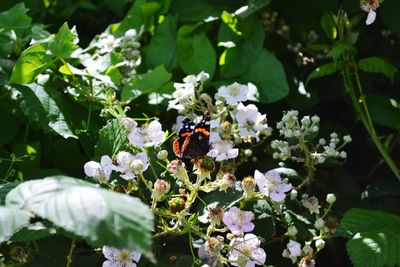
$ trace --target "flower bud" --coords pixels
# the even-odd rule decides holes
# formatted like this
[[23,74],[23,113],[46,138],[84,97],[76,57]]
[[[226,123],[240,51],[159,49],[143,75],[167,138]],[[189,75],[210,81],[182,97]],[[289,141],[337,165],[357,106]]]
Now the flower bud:
[[320,218],[316,220],[314,224],[314,227],[318,230],[322,229],[325,225],[325,221],[322,219]]
[[166,160],[168,157],[168,152],[166,150],[162,150],[158,152],[157,157],[159,160]]
[[345,135],[347,136],[343,136],[343,139],[345,143],[349,143],[353,140],[352,139],[350,135]]
[[178,179],[183,179],[187,178],[187,172],[185,166],[185,164],[180,160],[172,160],[167,166],[167,170]]
[[166,181],[158,178],[154,184],[154,188],[152,194],[152,198],[156,201],[158,201],[169,191],[170,187],[169,183]]
[[138,173],[142,172],[144,165],[142,161],[138,159],[134,159],[134,161],[133,159],[130,165],[131,170],[134,172]]
[[344,159],[347,158],[347,153],[345,151],[341,151],[340,153],[340,157]]
[[290,192],[290,199],[293,200],[297,198],[298,194],[298,192],[294,189],[293,188]]
[[313,126],[312,129],[313,132],[318,132],[319,131],[319,127],[317,126]]
[[320,122],[320,118],[316,115],[314,115],[313,117],[312,115],[311,121],[315,123],[319,123]]
[[294,226],[290,226],[287,230],[286,235],[293,237],[295,237],[297,235],[298,231],[296,227]]
[[325,241],[323,239],[319,239],[315,241],[315,245],[317,249],[318,250],[319,250],[323,249],[325,245]]
[[334,194],[330,193],[331,194],[327,194],[326,198],[326,202],[330,204],[333,204],[336,200],[336,196]]
[[252,196],[254,193],[256,186],[256,182],[254,178],[250,176],[248,176],[243,179],[241,183],[242,188],[244,191],[244,196],[248,198]]

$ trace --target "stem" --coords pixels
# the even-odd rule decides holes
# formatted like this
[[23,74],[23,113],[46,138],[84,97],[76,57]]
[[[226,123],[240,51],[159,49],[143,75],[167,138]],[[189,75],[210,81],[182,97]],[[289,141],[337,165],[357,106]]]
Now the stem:
[[75,240],[74,238],[71,243],[70,249],[67,257],[67,262],[66,267],[70,267],[72,266],[73,258],[73,253],[76,245]]
[[376,132],[369,113],[365,100],[362,87],[360,81],[357,68],[354,69],[356,79],[356,83],[358,88],[363,105],[364,110],[360,107],[359,102],[357,99],[350,72],[348,65],[343,69],[342,74],[346,89],[349,93],[351,98],[354,109],[359,116],[364,126],[371,137],[375,145],[397,179],[400,181],[400,171],[396,164],[393,160],[388,152],[387,148],[383,145],[378,136]]
[[311,152],[310,151],[303,136],[300,136],[299,139],[299,144],[304,153],[305,157],[304,164],[307,170],[307,176],[305,180],[296,188],[297,190],[301,189],[304,185],[311,183],[314,177],[315,170],[314,165],[314,163]]

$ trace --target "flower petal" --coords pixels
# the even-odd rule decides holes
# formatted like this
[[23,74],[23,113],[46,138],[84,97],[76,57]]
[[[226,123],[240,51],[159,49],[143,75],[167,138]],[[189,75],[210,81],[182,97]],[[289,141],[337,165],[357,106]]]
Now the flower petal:
[[370,25],[371,24],[375,21],[376,17],[376,12],[371,9],[368,14],[366,22],[366,25]]

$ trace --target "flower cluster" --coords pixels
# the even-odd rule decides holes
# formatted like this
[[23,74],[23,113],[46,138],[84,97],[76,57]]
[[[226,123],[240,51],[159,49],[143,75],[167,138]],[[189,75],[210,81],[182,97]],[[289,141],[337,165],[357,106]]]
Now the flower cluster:
[[[271,146],[278,151],[273,154],[273,158],[290,159],[304,163],[308,173],[303,182],[296,187],[278,168],[264,172],[255,169],[253,176],[238,177],[235,173],[238,166],[252,156],[252,146],[257,145],[272,134],[272,130],[267,123],[267,116],[259,111],[256,105],[244,102],[256,99],[257,89],[251,84],[246,85],[235,82],[229,85],[221,85],[213,98],[203,92],[209,75],[203,72],[196,75],[190,75],[184,78],[182,83],[174,83],[175,90],[169,103],[168,109],[175,109],[183,116],[178,116],[175,130],[179,130],[181,121],[187,126],[185,140],[178,139],[176,144],[186,146],[196,128],[205,132],[205,128],[197,128],[195,123],[202,119],[196,116],[196,111],[210,116],[210,133],[204,137],[209,141],[209,150],[201,156],[188,159],[169,159],[169,153],[162,147],[168,138],[160,122],[155,119],[146,119],[140,124],[135,120],[124,115],[115,120],[126,135],[126,143],[111,155],[102,155],[100,162],[90,161],[84,165],[84,173],[110,189],[144,197],[143,201],[148,201],[159,222],[155,238],[185,232],[190,224],[192,233],[200,238],[200,242],[193,242],[193,246],[200,244],[198,255],[203,264],[211,266],[225,265],[242,267],[264,265],[267,260],[267,253],[263,244],[264,239],[256,235],[254,231],[257,227],[257,213],[248,210],[248,204],[255,201],[265,203],[272,209],[270,215],[277,223],[289,218],[288,206],[295,205],[316,217],[311,226],[314,234],[310,240],[305,240],[303,245],[297,236],[298,231],[293,221],[286,223],[287,231],[282,237],[289,240],[281,255],[302,266],[313,266],[315,262],[313,252],[322,249],[326,238],[334,232],[337,224],[335,218],[327,216],[336,199],[335,195],[329,194],[326,198],[326,209],[316,196],[302,195],[301,199],[297,201],[298,193],[305,181],[311,181],[315,165],[322,163],[325,158],[346,158],[346,153],[340,149],[352,139],[348,136],[343,137],[343,144],[336,133],[331,133],[329,142],[321,138],[316,145],[312,147],[312,142],[319,131],[319,116],[304,116],[301,120],[297,111],[286,111],[276,128],[284,140],[273,140]],[[103,266],[135,266],[141,256],[137,252],[104,247],[103,251],[106,259]],[[210,193],[217,190],[222,191],[220,194],[239,192],[240,198],[225,206],[217,202],[209,204],[201,200],[204,205],[204,214],[198,217],[194,211],[196,200],[200,198],[199,193]],[[165,171],[158,174],[152,163],[162,166]],[[98,49],[116,49],[104,45]],[[199,125],[208,125],[208,118]],[[207,227],[196,227],[199,222]]]
[[352,141],[350,136],[344,136],[341,145],[337,133],[331,133],[329,143],[327,146],[325,138],[320,138],[317,144],[313,146],[310,145],[310,140],[314,139],[319,131],[319,126],[320,118],[315,115],[311,117],[309,116],[304,116],[300,121],[298,117],[298,111],[292,110],[285,113],[282,118],[277,124],[277,128],[281,136],[285,137],[285,140],[280,140],[278,139],[271,142],[271,146],[275,151],[272,158],[284,160],[290,159],[299,162],[305,162],[309,159],[311,164],[315,165],[323,163],[328,158],[341,158],[345,159],[347,156],[346,152],[341,150],[344,146]]

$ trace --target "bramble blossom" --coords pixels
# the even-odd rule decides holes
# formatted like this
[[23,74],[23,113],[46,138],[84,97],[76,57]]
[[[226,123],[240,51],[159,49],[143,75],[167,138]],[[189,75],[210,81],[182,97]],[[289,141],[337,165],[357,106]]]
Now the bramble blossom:
[[112,247],[104,246],[102,250],[104,255],[107,260],[103,263],[102,267],[137,267],[136,263],[139,262],[139,261],[141,257],[141,253],[134,250],[130,251],[125,249],[120,250],[116,248]]
[[285,193],[291,190],[292,188],[291,184],[286,184],[288,183],[282,180],[278,172],[273,170],[266,172],[268,173],[263,174],[256,169],[254,176],[257,184],[259,188],[260,192],[271,198],[274,202],[280,202],[284,200],[286,196]]
[[308,209],[309,209],[311,215],[312,214],[314,213],[319,214],[319,209],[320,207],[318,198],[317,198],[313,196],[302,200],[301,202],[304,207]]
[[231,141],[225,140],[218,140],[212,143],[211,144],[211,148],[207,155],[207,156],[215,158],[216,161],[220,161],[228,159],[236,158],[237,157],[239,153],[239,149],[237,148],[233,148],[233,144]]
[[197,75],[190,75],[186,76],[183,80],[184,83],[174,83],[175,90],[172,95],[172,99],[169,102],[167,110],[171,109],[175,109],[179,111],[183,111],[187,107],[191,105],[195,100],[195,90],[198,86],[203,84],[209,77],[209,73],[201,72]]
[[128,138],[131,144],[138,147],[151,147],[160,145],[161,143],[165,141],[165,133],[166,132],[162,131],[162,127],[160,123],[156,120],[155,120],[151,122],[151,123],[143,125],[142,127],[134,127],[128,135]]
[[84,171],[87,176],[92,177],[99,181],[100,183],[104,183],[108,181],[111,174],[113,168],[112,161],[110,157],[104,154],[101,158],[100,163],[94,161],[90,161],[85,164],[84,167]]
[[244,106],[243,103],[238,103],[237,110],[236,114],[231,113],[231,116],[236,119],[239,125],[239,131],[242,139],[247,140],[253,138],[255,138],[257,142],[260,140],[259,136],[261,132],[269,136],[271,130],[268,126],[266,122],[266,114],[262,115],[258,110],[258,109],[255,105],[251,104]]
[[292,240],[291,239],[287,245],[287,248],[283,251],[282,256],[286,258],[290,258],[291,259],[293,263],[295,263],[297,259],[297,257],[301,256],[302,252],[301,248],[301,244],[295,241]]
[[126,180],[133,179],[143,172],[146,171],[149,165],[146,153],[142,152],[139,153],[135,155],[133,155],[127,152],[123,151],[120,151],[115,157],[116,165],[114,165],[114,169],[119,172],[123,173],[123,174],[119,176]]
[[361,0],[360,3],[360,8],[364,11],[368,13],[366,24],[369,25],[373,23],[375,21],[376,17],[376,11],[379,6],[379,0]]
[[247,99],[247,94],[249,93],[249,89],[248,86],[240,84],[236,82],[232,84],[227,86],[221,86],[218,90],[218,94],[217,92],[216,97],[220,97],[225,99],[226,103],[229,105],[234,105],[238,103],[239,102],[246,101]]
[[224,213],[223,220],[223,222],[229,229],[233,234],[240,234],[244,232],[250,232],[254,229],[255,225],[251,222],[253,220],[254,216],[253,212],[249,211],[243,211],[236,207],[233,207]]
[[232,240],[231,245],[233,248],[229,255],[229,259],[232,265],[237,266],[253,267],[256,265],[263,265],[266,260],[266,254],[264,250],[260,246],[260,241],[258,237],[253,234],[247,234],[242,238],[236,238]]

